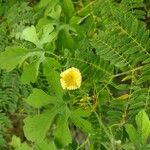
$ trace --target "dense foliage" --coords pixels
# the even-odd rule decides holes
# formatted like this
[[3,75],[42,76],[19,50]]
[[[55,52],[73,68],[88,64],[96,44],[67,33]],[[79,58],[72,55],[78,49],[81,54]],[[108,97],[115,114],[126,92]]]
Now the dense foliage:
[[[58,150],[58,149],[71,150],[150,150],[150,143],[149,139],[150,135],[150,40],[149,30],[150,26],[150,0],[39,0],[0,0],[0,150]],[[74,90],[67,90],[62,88],[60,81],[60,74],[65,70],[72,67],[76,67],[81,73],[82,79],[81,87]]]

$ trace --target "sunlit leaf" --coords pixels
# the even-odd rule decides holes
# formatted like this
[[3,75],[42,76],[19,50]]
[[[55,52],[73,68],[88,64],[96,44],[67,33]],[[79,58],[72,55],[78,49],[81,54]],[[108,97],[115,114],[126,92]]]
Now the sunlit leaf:
[[138,132],[141,137],[141,142],[144,144],[146,144],[148,137],[150,134],[150,121],[148,116],[143,110],[141,111],[140,111],[136,117],[136,121],[137,127]]
[[57,125],[55,133],[55,142],[58,148],[62,148],[66,146],[70,143],[72,142],[71,134],[69,128],[68,123],[69,111],[66,107],[66,110],[63,111],[65,112],[61,115],[60,116],[58,119]]
[[125,127],[130,139],[134,144],[139,145],[140,139],[139,140],[139,135],[133,125],[127,124]]
[[17,65],[22,64],[23,61],[27,58],[29,54],[29,50],[25,48],[19,47],[7,47],[5,51],[1,53],[0,54],[0,67],[7,70],[8,71],[10,71],[14,69]]
[[90,116],[89,115],[91,114],[89,112],[85,112],[85,111],[81,109],[77,109],[77,110],[72,111],[70,117],[71,121],[79,128],[85,132],[89,133],[90,132],[92,131],[92,127],[90,122],[83,118]]
[[32,83],[36,82],[38,74],[39,67],[44,58],[45,58],[43,54],[42,56],[42,52],[40,57],[41,58],[39,58],[31,63],[29,64],[25,64],[24,69],[23,67],[23,72],[21,76],[21,79],[22,83],[27,84],[29,84],[31,81]]
[[50,112],[37,115],[33,117],[28,117],[24,119],[24,128],[23,126],[24,133],[26,137],[29,141],[40,143],[41,142],[45,139],[46,135],[46,134],[48,130],[49,129],[54,117],[56,114],[56,110],[54,109],[50,111]]
[[36,28],[34,26],[30,26],[32,27],[29,27],[23,30],[23,38],[27,41],[34,43],[37,47],[41,47],[38,37],[36,32]]
[[53,104],[56,103],[57,99],[56,97],[52,96],[51,96],[47,94],[43,91],[39,89],[34,88],[33,91],[27,99],[27,101],[26,102],[32,106],[36,108],[40,108],[41,107],[49,104]]

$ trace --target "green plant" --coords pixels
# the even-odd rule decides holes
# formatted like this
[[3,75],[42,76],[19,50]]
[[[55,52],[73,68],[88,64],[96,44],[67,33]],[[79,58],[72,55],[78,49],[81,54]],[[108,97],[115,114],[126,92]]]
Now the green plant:
[[134,143],[136,147],[136,148],[141,149],[149,149],[150,147],[150,145],[147,145],[147,141],[150,131],[150,126],[149,128],[150,123],[149,119],[147,115],[144,111],[140,111],[136,117],[137,131],[136,130],[133,125],[130,124],[126,124],[126,130],[132,143]]
[[[142,0],[124,0],[120,1],[108,0],[54,0],[42,0],[39,2],[33,1],[27,2],[15,0],[11,2],[0,2],[2,8],[0,13],[2,17],[0,31],[2,31],[0,37],[0,43],[1,47],[0,60],[1,75],[0,80],[0,108],[7,114],[11,115],[17,112],[20,116],[20,131],[21,135],[12,136],[12,140],[8,148],[12,147],[17,150],[32,149],[38,150],[53,149],[77,150],[82,149],[99,150],[97,149],[115,150],[148,149],[149,145],[147,141],[149,134],[148,126],[149,120],[143,109],[149,114],[149,102],[150,98],[149,94],[150,64],[150,50],[149,30],[147,29],[146,18],[148,11],[148,4]],[[61,85],[60,78],[62,72],[71,67],[78,68],[82,76],[82,82],[81,87],[75,90],[64,90]],[[136,116],[137,132],[132,124],[134,124],[134,116],[139,112],[141,112]],[[73,136],[79,129],[80,137]],[[145,124],[144,129],[139,124]],[[79,140],[83,135],[82,142]],[[138,135],[144,136],[144,139]]]

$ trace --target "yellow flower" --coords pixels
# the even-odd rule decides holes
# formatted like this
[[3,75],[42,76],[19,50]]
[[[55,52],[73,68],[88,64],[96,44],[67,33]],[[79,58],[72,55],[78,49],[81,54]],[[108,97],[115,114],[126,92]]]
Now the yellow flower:
[[60,78],[61,85],[63,89],[74,90],[78,88],[80,88],[82,79],[80,71],[76,68],[72,67],[66,70],[60,74],[61,80]]

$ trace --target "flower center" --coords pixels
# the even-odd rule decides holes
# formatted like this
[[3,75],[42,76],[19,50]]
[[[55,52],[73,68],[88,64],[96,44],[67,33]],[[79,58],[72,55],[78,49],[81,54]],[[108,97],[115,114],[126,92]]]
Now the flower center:
[[72,72],[68,74],[65,78],[66,79],[64,79],[67,86],[71,86],[75,84],[76,84],[75,77],[73,73]]

